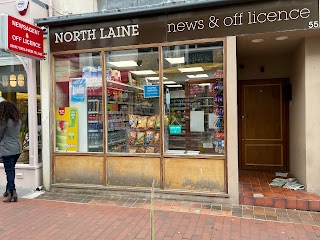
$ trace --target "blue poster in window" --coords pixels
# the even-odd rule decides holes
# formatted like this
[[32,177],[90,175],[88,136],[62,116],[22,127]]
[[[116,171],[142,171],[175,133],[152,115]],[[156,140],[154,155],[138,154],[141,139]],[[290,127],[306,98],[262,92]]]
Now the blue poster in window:
[[86,80],[83,78],[74,78],[72,79],[71,80],[71,101],[76,102],[82,102],[85,100],[86,86]]
[[144,98],[152,98],[159,97],[160,95],[160,90],[159,85],[144,85]]

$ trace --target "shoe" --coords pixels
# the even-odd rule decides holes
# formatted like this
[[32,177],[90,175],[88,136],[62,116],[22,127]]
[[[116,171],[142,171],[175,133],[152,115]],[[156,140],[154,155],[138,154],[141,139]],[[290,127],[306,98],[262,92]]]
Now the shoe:
[[17,202],[18,198],[18,196],[16,192],[16,190],[13,190],[11,193],[10,191],[6,199],[2,201],[5,202],[10,202],[14,201],[12,202]]
[[9,194],[9,192],[7,190],[3,193],[3,197],[7,197]]

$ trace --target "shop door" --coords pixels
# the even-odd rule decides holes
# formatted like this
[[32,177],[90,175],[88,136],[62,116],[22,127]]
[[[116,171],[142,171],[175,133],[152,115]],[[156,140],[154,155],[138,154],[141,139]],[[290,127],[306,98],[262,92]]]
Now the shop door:
[[241,81],[239,88],[239,104],[239,147],[240,169],[257,169],[288,170],[288,159],[288,104],[285,100],[287,95],[285,89],[284,91],[286,80],[276,80],[260,81]]

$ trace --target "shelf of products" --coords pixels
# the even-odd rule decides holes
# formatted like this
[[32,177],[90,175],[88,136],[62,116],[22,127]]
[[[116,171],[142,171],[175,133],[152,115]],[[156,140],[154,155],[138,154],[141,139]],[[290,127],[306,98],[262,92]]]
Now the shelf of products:
[[128,149],[130,153],[159,153],[160,151],[159,144],[160,146],[160,116],[158,115],[148,116],[144,116],[129,114],[128,143]]
[[88,124],[87,127],[88,135],[87,133],[88,139],[88,151],[91,152],[102,152],[103,150],[103,125],[102,92],[102,88],[100,87],[88,87],[87,90],[87,108],[88,116],[87,120]]
[[[194,154],[224,154],[224,125],[223,78],[216,78],[211,80],[207,80],[203,82],[199,81],[195,83],[186,83],[185,88],[185,97],[170,99],[170,105],[167,105],[165,109],[169,125],[181,126],[181,133],[175,134],[170,132],[170,126],[165,129],[165,140],[166,138],[165,147],[167,153],[180,153],[183,149],[185,154],[190,151],[194,151]],[[199,110],[199,115],[204,114],[203,118],[204,129],[200,131],[193,131],[191,127],[191,121],[190,119],[191,113],[194,113]]]
[[[142,88],[120,82],[108,80],[107,82],[108,86],[108,92],[107,105],[108,109],[107,116],[108,142],[108,152],[127,152],[134,153],[151,152],[149,153],[159,152],[159,143],[155,141],[155,145],[147,143],[154,137],[160,137],[159,132],[155,133],[155,128],[143,127],[144,121],[147,125],[148,120],[155,120],[155,112],[154,99],[143,99]],[[133,118],[137,120],[137,124],[138,128],[135,128],[132,124]],[[135,139],[133,144],[131,138]]]

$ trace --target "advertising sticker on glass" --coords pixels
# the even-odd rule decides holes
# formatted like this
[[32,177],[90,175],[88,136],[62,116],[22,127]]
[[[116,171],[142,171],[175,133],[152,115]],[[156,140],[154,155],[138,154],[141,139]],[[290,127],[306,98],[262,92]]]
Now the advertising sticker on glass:
[[76,102],[82,102],[85,100],[86,84],[86,80],[82,78],[73,78],[75,79],[71,79],[71,101]]

